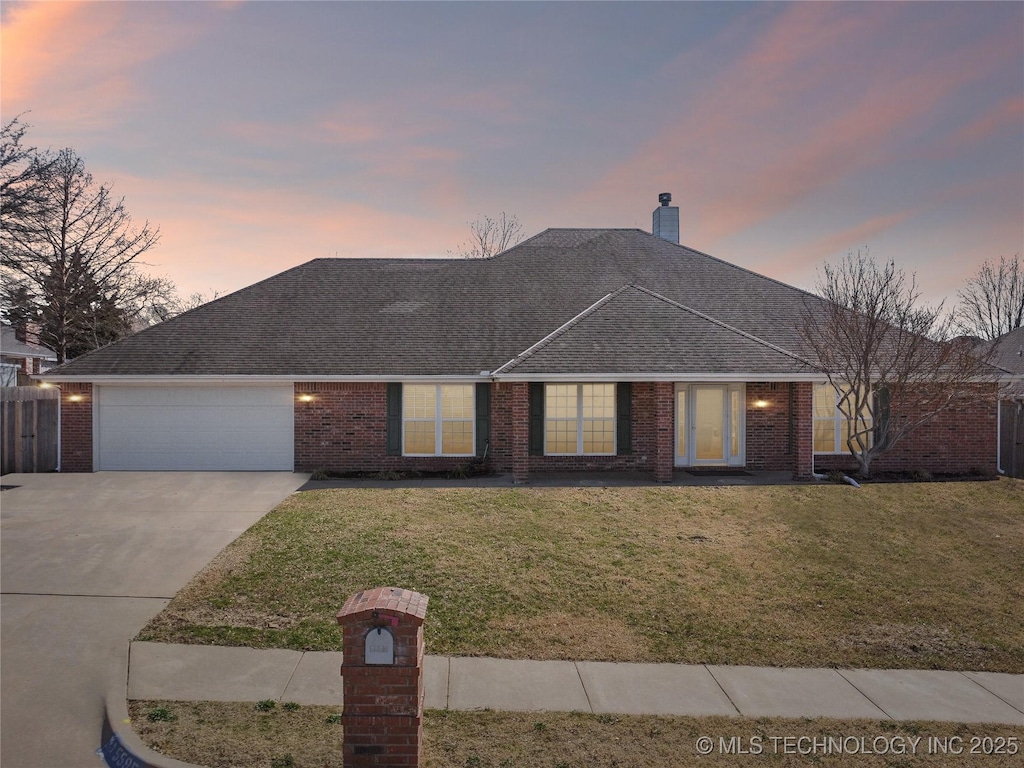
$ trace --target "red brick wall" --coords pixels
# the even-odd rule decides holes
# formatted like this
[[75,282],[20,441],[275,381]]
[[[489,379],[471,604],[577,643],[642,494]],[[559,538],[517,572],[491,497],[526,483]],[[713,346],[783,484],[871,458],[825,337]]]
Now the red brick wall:
[[93,385],[88,383],[69,382],[60,384],[61,396],[60,427],[61,450],[60,463],[62,472],[93,472]]
[[[924,470],[933,473],[968,473],[995,474],[997,470],[997,385],[978,385],[978,397],[961,399],[955,407],[942,413],[913,432],[909,436],[872,462],[871,472]],[[816,472],[825,472],[833,470],[856,471],[857,463],[850,455],[814,455]],[[897,406],[894,398],[893,409]]]
[[[295,384],[294,438],[295,471],[308,472],[324,470],[342,473],[354,472],[405,471],[450,471],[469,462],[470,457],[408,457],[387,455],[387,417],[386,384],[382,382],[304,382]],[[305,395],[311,398],[308,402],[300,399]]]
[[[386,455],[386,384],[332,382],[295,384],[295,467],[297,471],[329,470],[339,472],[395,470],[446,471],[467,463],[466,457],[407,457]],[[674,455],[674,384],[670,382],[637,382],[632,385],[632,454],[625,456],[528,456],[528,383],[506,382],[492,386],[490,439],[488,463],[497,472],[511,472],[520,481],[537,471],[652,471],[660,481],[671,479]],[[811,470],[811,383],[747,383],[746,388],[746,467],[756,470],[788,471],[805,478]],[[878,471],[923,469],[934,473],[996,470],[996,407],[993,387],[991,402],[965,403],[925,426],[874,463]],[[66,417],[80,432],[64,450],[66,458],[74,455],[87,472],[91,467],[91,402]],[[852,457],[844,456],[814,456],[816,471],[855,467]],[[309,403],[299,399],[304,393],[313,397]],[[759,399],[767,402],[763,408],[755,405]]]
[[811,470],[811,428],[812,384],[804,382],[747,382],[746,387],[746,467],[752,470],[793,472],[796,477],[809,477]]

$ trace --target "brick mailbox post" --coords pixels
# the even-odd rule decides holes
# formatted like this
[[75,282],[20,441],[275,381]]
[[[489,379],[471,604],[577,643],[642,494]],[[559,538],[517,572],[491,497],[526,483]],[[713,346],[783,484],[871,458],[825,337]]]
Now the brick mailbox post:
[[345,768],[416,767],[422,765],[423,668],[424,654],[423,623],[429,598],[417,592],[389,587],[382,587],[357,593],[348,599],[336,617],[343,630],[343,660],[341,671],[343,678],[343,758]]

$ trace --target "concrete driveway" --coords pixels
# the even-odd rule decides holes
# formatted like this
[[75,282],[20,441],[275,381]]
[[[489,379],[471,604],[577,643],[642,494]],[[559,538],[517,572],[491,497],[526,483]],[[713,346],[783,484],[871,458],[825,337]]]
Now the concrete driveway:
[[20,486],[0,493],[0,725],[0,763],[6,768],[46,768],[102,765],[98,754],[106,700],[125,696],[128,643],[148,620],[162,609],[176,592],[223,548],[306,481],[308,476],[288,473],[105,473],[87,474],[4,475],[3,486]]

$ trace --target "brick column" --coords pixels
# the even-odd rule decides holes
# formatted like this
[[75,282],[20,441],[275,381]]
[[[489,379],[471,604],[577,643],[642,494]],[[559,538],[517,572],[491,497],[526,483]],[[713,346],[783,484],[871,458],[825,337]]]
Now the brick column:
[[674,465],[675,396],[675,385],[671,382],[655,382],[654,387],[655,410],[654,473],[655,482],[669,482],[673,481]]
[[793,432],[792,439],[794,459],[793,479],[811,479],[813,471],[813,385],[808,382],[796,382],[791,384],[793,388],[793,395],[791,399],[791,423]]
[[343,765],[347,768],[393,767],[416,768],[422,764],[423,672],[424,646],[423,625],[429,597],[413,591],[387,587],[358,592],[346,601],[336,619],[343,629],[343,662],[342,667],[344,704],[342,717],[343,731]]
[[512,435],[511,446],[511,456],[513,483],[523,483],[529,480],[529,424],[530,420],[529,401],[529,383],[525,382],[511,382],[510,411],[511,431]]
[[60,462],[62,472],[93,472],[93,387],[91,383],[68,382],[60,384],[61,401],[60,422],[61,453]]

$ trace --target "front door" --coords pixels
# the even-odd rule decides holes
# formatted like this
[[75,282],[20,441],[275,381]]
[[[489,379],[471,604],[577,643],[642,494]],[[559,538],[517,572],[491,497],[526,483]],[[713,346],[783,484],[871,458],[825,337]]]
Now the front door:
[[680,466],[742,466],[744,462],[744,440],[743,385],[695,384],[678,384],[676,388],[676,446],[675,465]]

